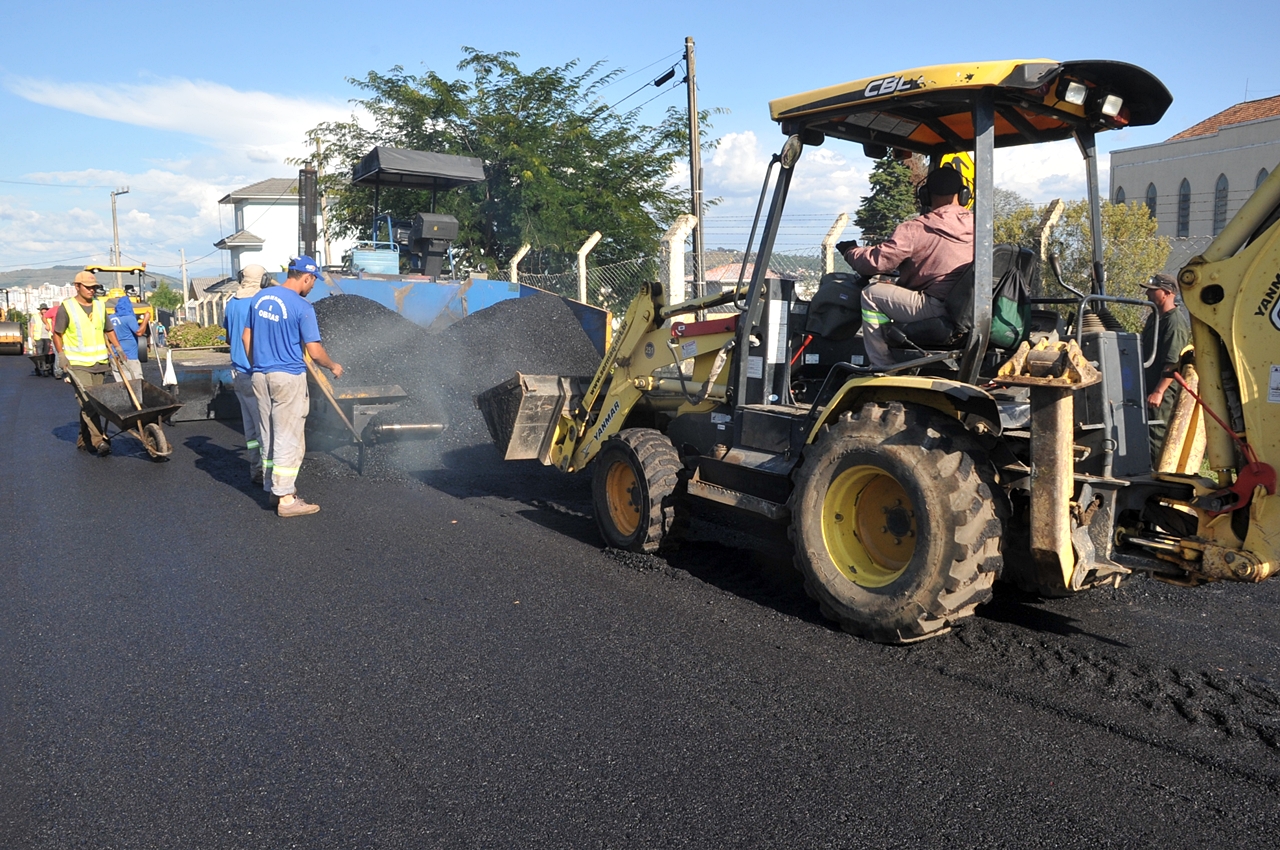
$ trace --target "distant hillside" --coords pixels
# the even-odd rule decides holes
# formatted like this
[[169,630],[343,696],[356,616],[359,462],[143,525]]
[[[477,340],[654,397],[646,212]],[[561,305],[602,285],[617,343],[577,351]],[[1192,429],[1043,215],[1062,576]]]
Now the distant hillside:
[[83,266],[56,266],[42,269],[24,269],[4,272],[0,272],[0,288],[7,288],[12,287],[23,288],[28,286],[37,287],[47,282],[56,285],[71,283],[75,274],[83,269]]
[[[83,270],[84,266],[56,266],[38,269],[24,269],[4,272],[0,272],[0,289],[11,288],[37,287],[45,283],[58,285],[71,283],[76,273]],[[167,275],[154,275],[148,272],[148,279],[167,280],[174,288],[180,288],[180,278],[176,279]],[[99,281],[105,284],[109,281]]]

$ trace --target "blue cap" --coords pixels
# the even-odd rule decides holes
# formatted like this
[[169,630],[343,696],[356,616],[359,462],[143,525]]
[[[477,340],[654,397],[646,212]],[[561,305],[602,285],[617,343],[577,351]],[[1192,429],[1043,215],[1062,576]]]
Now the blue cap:
[[323,277],[321,269],[314,259],[308,256],[304,255],[290,260],[288,267],[289,272],[299,272],[312,274],[319,279]]

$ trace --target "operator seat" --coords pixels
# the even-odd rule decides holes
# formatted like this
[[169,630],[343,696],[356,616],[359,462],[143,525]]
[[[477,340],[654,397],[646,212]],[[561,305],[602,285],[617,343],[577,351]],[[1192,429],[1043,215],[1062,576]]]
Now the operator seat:
[[[1028,334],[1030,323],[1031,306],[1030,293],[1039,286],[1040,264],[1038,255],[1030,249],[1012,244],[999,244],[993,248],[992,318],[988,348],[1003,352],[1012,352]],[[887,326],[886,338],[891,348],[932,351],[948,351],[963,348],[972,329],[973,303],[975,288],[973,264],[967,267],[944,300],[946,312],[943,316],[902,324],[894,322]]]

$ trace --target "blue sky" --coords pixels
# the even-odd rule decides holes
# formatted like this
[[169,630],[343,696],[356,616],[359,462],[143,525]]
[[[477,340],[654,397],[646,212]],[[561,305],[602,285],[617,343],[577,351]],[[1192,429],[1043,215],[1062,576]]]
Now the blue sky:
[[[724,199],[707,219],[708,244],[741,245],[767,158],[782,140],[766,109],[769,99],[844,81],[927,64],[1006,58],[1115,59],[1143,66],[1165,81],[1175,99],[1160,125],[1107,134],[1100,139],[1103,151],[1157,142],[1241,100],[1280,94],[1274,39],[1280,27],[1280,5],[1274,2],[986,3],[970,14],[961,4],[887,4],[656,2],[640,4],[514,2],[401,4],[323,2],[97,3],[7,3],[0,43],[0,108],[5,116],[0,155],[0,269],[104,259],[110,243],[110,188],[131,186],[119,200],[123,252],[165,273],[175,270],[182,247],[198,272],[215,273],[226,265],[211,243],[229,232],[226,209],[215,202],[230,190],[265,177],[296,174],[283,158],[302,152],[302,134],[320,120],[348,116],[355,91],[345,79],[396,65],[454,76],[462,45],[519,52],[522,67],[601,59],[630,71],[658,62],[615,88],[621,96],[678,58],[686,35],[696,39],[700,106],[729,109],[713,120],[723,147],[704,163],[707,193]],[[857,150],[826,147],[813,157],[795,209],[813,215],[811,230],[793,238],[817,241],[836,212],[855,212],[870,165]],[[1039,201],[1084,194],[1075,148],[1003,153],[997,164],[997,183]],[[666,105],[684,103],[682,90],[659,97],[645,110],[655,118]]]

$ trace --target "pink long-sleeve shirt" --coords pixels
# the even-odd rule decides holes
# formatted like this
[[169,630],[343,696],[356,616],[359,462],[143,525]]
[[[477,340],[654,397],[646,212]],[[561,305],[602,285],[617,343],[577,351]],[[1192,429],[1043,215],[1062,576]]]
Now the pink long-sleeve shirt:
[[889,239],[875,246],[851,248],[843,255],[854,271],[866,276],[881,274],[900,268],[898,285],[940,299],[945,298],[963,271],[974,259],[974,218],[971,211],[955,204],[948,204],[899,225]]

